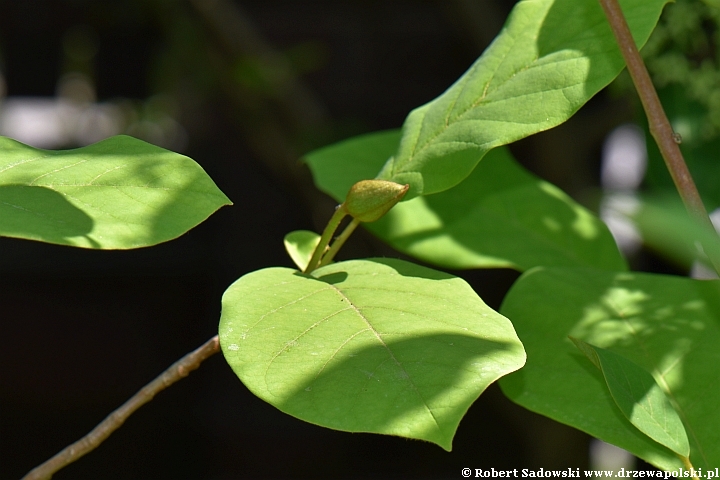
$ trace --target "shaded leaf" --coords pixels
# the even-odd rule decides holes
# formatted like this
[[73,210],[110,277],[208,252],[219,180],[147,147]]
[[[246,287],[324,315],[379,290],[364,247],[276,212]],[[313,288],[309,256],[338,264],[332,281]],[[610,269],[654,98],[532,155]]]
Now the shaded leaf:
[[127,136],[117,136],[83,148],[59,151],[40,150],[0,136],[0,235],[88,248],[123,249],[149,246],[178,237],[204,220],[218,208],[231,203],[201,168],[191,159]]
[[[537,178],[515,162],[507,148],[500,147],[491,151],[466,180],[452,190],[399,203],[380,220],[365,227],[398,250],[427,262],[447,268],[478,268],[509,267],[524,270],[540,265],[583,266],[619,270],[628,268],[605,224],[554,186]],[[396,147],[400,134],[395,130],[356,137],[311,153],[306,158],[318,187],[339,201],[344,199],[348,189],[357,181],[371,174]]]
[[720,435],[716,426],[720,421],[718,384],[720,377],[720,352],[716,347],[720,342],[720,281],[702,281],[662,275],[608,272],[586,269],[556,268],[538,268],[527,272],[514,284],[504,301],[501,312],[511,319],[527,351],[528,361],[523,369],[503,379],[500,384],[506,395],[518,404],[627,450],[657,467],[668,470],[684,467],[674,452],[650,439],[631,424],[611,396],[602,374],[582,356],[567,337],[571,336],[621,355],[650,373],[669,399],[682,420],[687,433],[692,464],[697,468],[715,468],[720,462]]
[[353,185],[360,181],[374,178],[385,162],[397,149],[401,136],[400,130],[387,130],[356,136],[313,151],[305,155],[303,159],[311,169],[316,187],[331,196],[337,201],[342,203]]
[[686,432],[681,420],[663,391],[648,372],[630,360],[609,350],[603,349],[571,337],[572,342],[601,370],[608,388],[616,404],[627,419],[641,431],[657,442],[665,446],[684,457],[689,456],[689,445]]
[[304,271],[308,264],[316,247],[320,240],[320,235],[314,232],[305,230],[289,232],[284,238],[284,245],[287,252],[300,271]]
[[[443,191],[461,182],[489,150],[563,123],[594,95],[616,77],[625,65],[599,3],[595,0],[525,0],[516,4],[503,29],[484,53],[459,80],[438,98],[412,111],[404,122],[402,141],[395,155],[390,158],[377,178],[412,185],[407,198]],[[638,45],[643,45],[652,31],[667,0],[626,0],[621,2],[626,17]]]
[[706,253],[716,258],[720,258],[720,239],[715,231],[700,223],[690,216],[678,197],[668,197],[646,198],[643,202],[641,208],[632,216],[632,220],[640,232],[644,243],[669,259],[688,269],[695,260],[707,261]]
[[219,336],[225,358],[244,384],[255,394],[288,414],[319,425],[344,431],[381,433],[431,441],[449,451],[458,424],[468,408],[490,383],[524,365],[525,354],[509,321],[488,307],[462,279],[398,260],[372,259],[336,263],[317,269],[310,276],[287,268],[270,268],[248,274],[236,281],[224,294]]

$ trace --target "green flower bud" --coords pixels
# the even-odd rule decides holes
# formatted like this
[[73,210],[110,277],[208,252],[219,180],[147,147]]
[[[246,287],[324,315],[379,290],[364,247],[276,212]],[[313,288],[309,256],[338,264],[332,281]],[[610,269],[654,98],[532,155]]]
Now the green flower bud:
[[361,222],[372,222],[377,220],[385,214],[397,203],[402,199],[409,189],[409,185],[401,185],[395,182],[380,180],[363,180],[353,185],[350,190],[342,207],[353,217]]

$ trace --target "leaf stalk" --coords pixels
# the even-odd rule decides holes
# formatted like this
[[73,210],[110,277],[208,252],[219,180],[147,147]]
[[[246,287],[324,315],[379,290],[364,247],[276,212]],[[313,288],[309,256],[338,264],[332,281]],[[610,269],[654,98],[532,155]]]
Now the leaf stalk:
[[321,267],[329,264],[334,258],[336,254],[344,244],[349,237],[361,222],[358,219],[354,218],[346,227],[343,231],[336,239],[332,244],[330,248],[327,252],[322,258],[319,265]]
[[[678,455],[678,456],[682,462],[686,470],[690,472],[695,473],[696,471],[691,462],[690,461],[689,457]],[[691,480],[699,480],[699,478],[697,475],[693,475]]]
[[336,209],[333,215],[326,226],[309,262],[304,272],[303,273],[308,274],[320,266],[321,260],[334,234],[341,222],[347,214],[344,204],[340,204]]

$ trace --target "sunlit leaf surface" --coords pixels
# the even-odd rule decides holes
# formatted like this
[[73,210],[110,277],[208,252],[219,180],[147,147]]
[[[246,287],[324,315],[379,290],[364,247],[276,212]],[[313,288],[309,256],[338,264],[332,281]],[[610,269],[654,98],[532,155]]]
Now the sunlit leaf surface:
[[255,394],[288,414],[319,425],[345,431],[379,433],[428,440],[450,451],[456,428],[468,408],[490,383],[522,366],[525,359],[524,351],[509,321],[488,307],[462,279],[399,260],[372,259],[336,263],[316,270],[309,276],[288,268],[272,268],[253,272],[239,279],[225,292],[219,332],[221,347],[227,361],[246,386]]
[[204,220],[220,207],[231,203],[199,165],[189,158],[128,136],[116,136],[86,147],[71,150],[53,151],[37,149],[0,136],[0,235],[88,248],[111,249],[125,249],[149,246],[178,237]]
[[609,350],[599,348],[577,339],[571,338],[578,348],[599,368],[603,375],[608,388],[619,409],[634,426],[654,440],[684,457],[689,456],[689,446],[686,432],[680,418],[665,394],[650,373],[630,360]]
[[676,469],[682,466],[675,452],[656,443],[631,424],[613,399],[602,373],[568,340],[571,336],[621,355],[651,374],[682,419],[690,445],[690,459],[695,468],[710,469],[720,464],[720,413],[718,409],[720,377],[720,324],[720,281],[701,281],[678,277],[637,273],[616,273],[585,269],[539,268],[525,273],[510,290],[500,311],[512,321],[528,353],[527,365],[521,370],[503,379],[500,384],[506,395],[522,406],[582,430],[605,441],[616,445],[661,468]]
[[304,271],[306,268],[312,256],[313,252],[320,240],[320,235],[314,232],[305,230],[289,232],[284,239],[284,244],[287,252],[300,271]]
[[[625,65],[598,0],[524,0],[515,5],[503,29],[484,53],[457,82],[435,100],[412,111],[404,123],[402,139],[398,150],[388,161],[378,178],[411,185],[407,198],[444,191],[462,181],[489,150],[561,124],[569,118],[587,101],[616,77]],[[636,42],[642,46],[652,31],[667,0],[625,0],[620,2]]]

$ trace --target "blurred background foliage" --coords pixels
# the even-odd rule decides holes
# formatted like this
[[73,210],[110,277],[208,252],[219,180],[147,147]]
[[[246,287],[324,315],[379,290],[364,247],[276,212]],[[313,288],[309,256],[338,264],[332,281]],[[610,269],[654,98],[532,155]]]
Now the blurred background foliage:
[[[95,252],[4,238],[0,240],[0,306],[0,478],[17,478],[82,435],[167,366],[217,332],[221,294],[237,277],[261,267],[293,265],[283,250],[283,235],[294,229],[320,230],[333,211],[334,203],[314,188],[308,171],[299,160],[305,152],[352,135],[400,126],[409,111],[439,95],[469,67],[496,35],[516,0],[289,1],[229,0],[0,0],[0,133],[43,148],[71,148],[124,132],[195,158],[234,203],[180,239],[154,248],[125,252]],[[476,403],[460,426],[452,454],[428,444],[396,438],[335,432],[294,420],[250,395],[219,356],[140,410],[100,448],[55,476],[61,478],[458,478],[461,468],[560,468],[589,466],[586,435],[514,406],[493,386]],[[720,96],[717,47],[719,11],[717,1],[679,0],[665,12],[661,25],[644,53],[709,208],[720,206],[719,169],[715,156],[720,142]],[[608,132],[624,122],[643,122],[627,80],[621,77],[609,92],[602,92],[565,124],[512,145],[513,152],[526,167],[588,205],[598,205],[603,147]],[[494,309],[518,274],[505,270],[459,272]],[[364,232],[357,232],[342,252],[342,258],[397,254]],[[651,146],[646,187],[663,190],[668,184]],[[678,272],[644,251],[633,260],[636,269]]]

